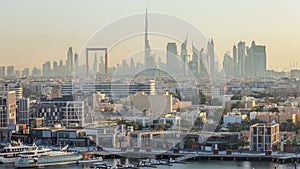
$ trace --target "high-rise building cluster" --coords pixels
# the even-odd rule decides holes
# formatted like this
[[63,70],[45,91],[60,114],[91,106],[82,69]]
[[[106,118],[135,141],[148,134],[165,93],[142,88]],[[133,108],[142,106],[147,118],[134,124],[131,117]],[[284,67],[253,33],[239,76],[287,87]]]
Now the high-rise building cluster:
[[261,45],[257,45],[253,40],[250,47],[246,46],[245,42],[240,41],[237,46],[235,44],[233,47],[232,52],[233,56],[231,57],[229,52],[224,53],[223,66],[224,71],[227,76],[232,76],[236,77],[245,76],[262,76],[265,74],[266,70],[266,46]]
[[52,63],[52,67],[51,68],[51,63],[50,61],[46,61],[42,66],[42,71],[37,71],[39,70],[33,69],[32,71],[32,75],[35,76],[39,76],[39,73],[41,72],[43,76],[48,77],[61,75],[59,76],[72,76],[72,73],[78,69],[78,55],[77,53],[73,54],[73,50],[70,46],[67,52],[67,59],[64,65],[62,60],[59,61],[59,63],[55,61]]
[[38,77],[42,76],[47,77],[60,77],[71,76],[73,72],[78,70],[79,66],[78,62],[79,56],[77,53],[73,53],[72,47],[69,47],[67,53],[67,59],[64,65],[63,60],[61,60],[59,62],[55,61],[54,60],[51,66],[51,61],[46,61],[46,62],[42,64],[42,69],[35,67],[31,70],[31,73],[29,68],[25,68],[20,72],[15,70],[15,69],[14,65],[6,66],[0,66],[0,77],[5,77],[13,79],[14,78],[22,76],[23,77],[33,76],[34,77]]
[[184,42],[181,45],[181,51],[179,56],[178,54],[177,47],[176,43],[172,42],[168,43],[166,49],[167,47],[167,54],[166,61],[167,71],[172,74],[173,73],[180,73],[184,76],[188,75],[188,73],[189,69],[191,73],[197,77],[207,77],[208,75],[213,76],[217,75],[219,71],[217,64],[215,53],[215,49],[213,39],[209,39],[208,41],[207,48],[207,53],[204,53],[204,49],[198,50],[192,43],[192,54],[189,54],[187,45],[188,39],[186,38]]

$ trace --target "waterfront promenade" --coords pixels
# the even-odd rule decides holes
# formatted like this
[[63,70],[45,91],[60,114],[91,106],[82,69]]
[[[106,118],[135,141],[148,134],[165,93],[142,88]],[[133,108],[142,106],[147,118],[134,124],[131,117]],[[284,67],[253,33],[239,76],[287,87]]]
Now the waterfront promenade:
[[179,151],[179,153],[175,153],[171,151],[152,150],[151,152],[148,152],[144,149],[140,149],[138,152],[133,149],[127,149],[126,151],[122,151],[119,149],[106,149],[103,151],[96,151],[95,154],[101,156],[105,158],[119,157],[140,158],[149,158],[168,159],[172,159],[178,161],[178,162],[187,160],[191,160],[195,161],[200,160],[220,160],[243,161],[271,161],[280,163],[284,163],[295,162],[295,161],[300,162],[300,154],[293,153],[271,152],[271,154],[251,152],[233,152],[229,153],[226,151],[220,151],[216,154],[212,152],[201,151],[197,152]]

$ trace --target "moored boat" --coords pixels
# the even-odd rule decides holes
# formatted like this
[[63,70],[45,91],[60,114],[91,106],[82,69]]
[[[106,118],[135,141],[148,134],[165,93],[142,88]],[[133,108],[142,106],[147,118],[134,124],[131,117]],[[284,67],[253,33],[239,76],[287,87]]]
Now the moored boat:
[[[34,144],[31,146],[23,145],[23,143],[22,142],[18,142],[12,141],[12,142],[6,145],[0,153],[0,163],[14,163],[14,161],[18,158],[20,154],[25,153],[31,152],[32,153],[37,153],[41,154],[46,152],[50,150],[51,149],[40,149]],[[37,151],[39,152],[34,152]]]
[[52,151],[46,156],[42,156],[38,157],[34,156],[23,156],[15,161],[15,168],[31,168],[42,167],[51,166],[62,165],[73,164],[77,164],[79,160],[82,160],[82,155],[75,152],[68,152],[56,151]]
[[106,164],[108,163],[102,162],[97,162],[99,163],[95,163],[89,167],[92,169],[109,169],[113,167]]

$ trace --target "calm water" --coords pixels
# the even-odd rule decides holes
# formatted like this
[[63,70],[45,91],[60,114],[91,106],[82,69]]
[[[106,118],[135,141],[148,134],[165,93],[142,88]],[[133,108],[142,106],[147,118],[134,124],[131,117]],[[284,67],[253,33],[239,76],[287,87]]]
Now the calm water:
[[[275,163],[271,162],[256,162],[250,161],[252,162],[246,161],[215,161],[211,160],[209,161],[188,162],[187,164],[173,164],[173,166],[159,166],[156,168],[161,169],[182,169],[180,168],[188,169],[219,169],[217,168],[226,169],[273,169],[275,168]],[[84,166],[80,165],[56,166],[54,167],[47,167],[44,169],[89,169],[89,164],[84,164]],[[296,168],[290,162],[289,164],[285,164],[281,165],[282,164],[276,164],[277,165],[277,169],[292,169]],[[0,169],[12,169],[15,167],[12,165],[8,165],[0,164]],[[113,164],[117,164],[117,160],[107,159],[106,162],[111,165]],[[300,164],[298,164],[298,165],[300,169]]]

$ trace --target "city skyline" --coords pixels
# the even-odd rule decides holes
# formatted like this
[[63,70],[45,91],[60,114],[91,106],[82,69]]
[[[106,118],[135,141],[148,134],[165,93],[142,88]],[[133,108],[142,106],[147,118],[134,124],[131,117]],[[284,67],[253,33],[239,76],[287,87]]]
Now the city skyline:
[[[95,4],[88,7],[81,1],[46,1],[42,3],[37,1],[32,0],[16,5],[16,1],[5,1],[1,7],[1,18],[3,25],[0,29],[0,35],[2,40],[0,40],[2,65],[15,65],[17,70],[21,70],[26,67],[38,67],[47,60],[54,60],[58,61],[66,58],[66,48],[72,46],[75,52],[79,52],[81,48],[91,35],[100,28],[114,20],[137,13],[143,13],[147,7],[150,12],[162,12],[182,18],[196,27],[209,37],[213,38],[215,42],[217,55],[221,58],[226,51],[230,51],[232,45],[237,44],[240,40],[249,43],[254,40],[261,44],[267,46],[267,69],[284,70],[286,71],[300,63],[299,57],[297,57],[297,41],[300,37],[299,32],[300,24],[295,22],[300,14],[296,8],[298,1],[289,1],[289,3],[283,3],[279,1],[263,1],[239,2],[234,0],[229,2],[215,1],[208,2],[204,1],[182,4],[184,3],[170,3],[170,1],[159,2],[149,1],[132,1],[129,6],[127,2],[118,1],[108,2],[91,1],[90,4]],[[128,8],[121,10],[113,5],[117,2],[121,6],[125,3]],[[151,46],[154,48],[158,45],[150,38]],[[103,10],[97,10],[97,7],[104,4]],[[47,4],[46,10],[42,7]],[[151,31],[151,20],[149,26]],[[12,50],[15,48],[19,50]]]

